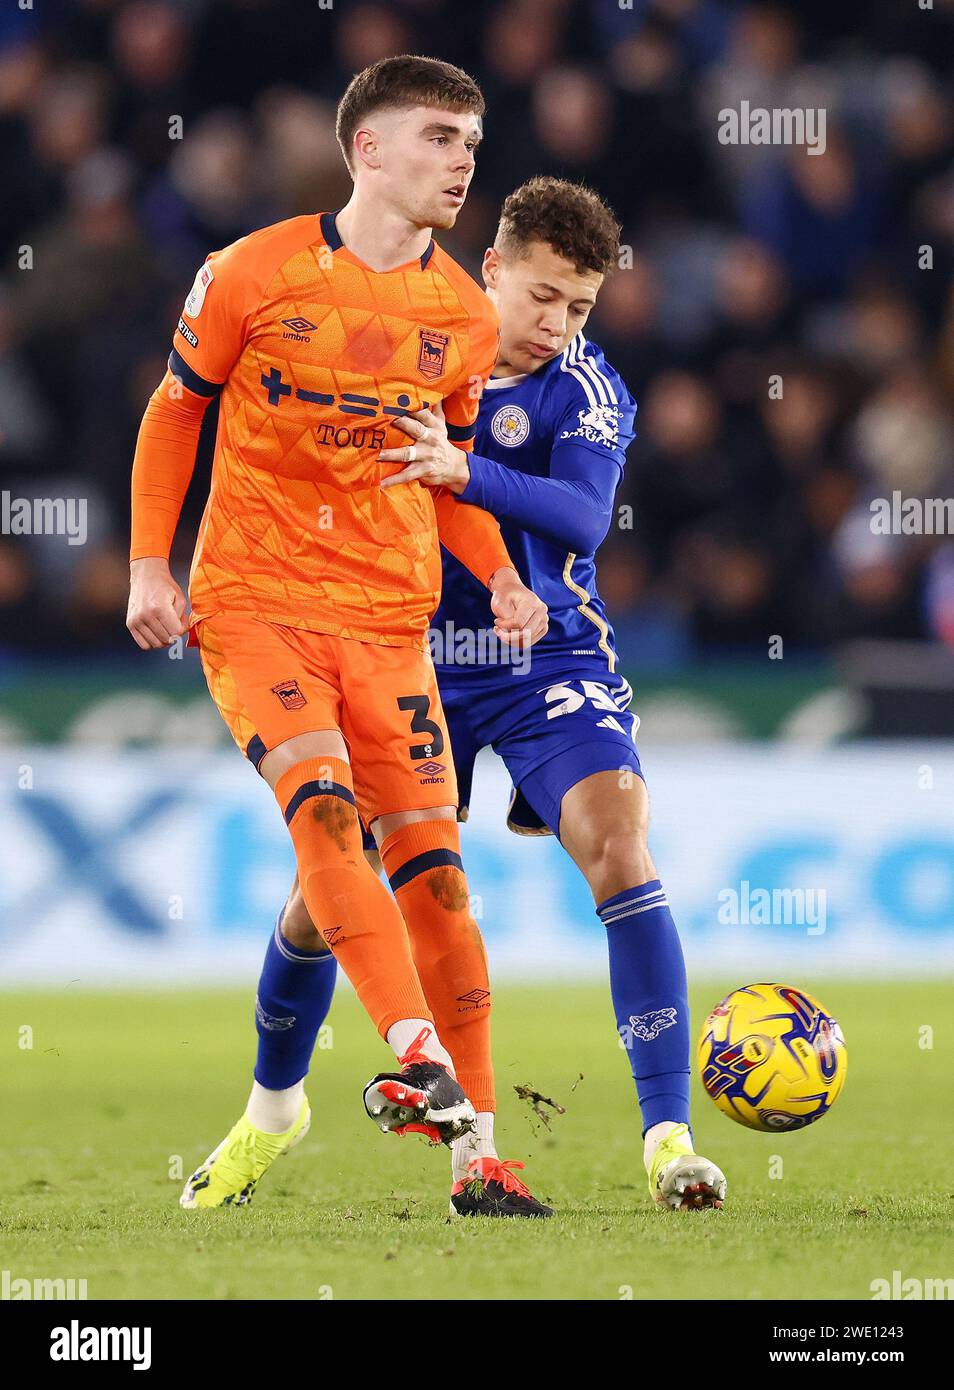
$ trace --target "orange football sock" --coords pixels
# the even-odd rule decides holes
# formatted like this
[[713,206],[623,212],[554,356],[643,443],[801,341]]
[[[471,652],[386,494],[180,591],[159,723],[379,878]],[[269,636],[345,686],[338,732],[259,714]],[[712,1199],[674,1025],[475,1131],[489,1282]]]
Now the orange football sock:
[[360,822],[355,807],[350,765],[337,757],[305,759],[280,776],[274,790],[295,847],[300,887],[312,921],[340,963],[382,1038],[396,1022],[407,1019],[433,1021],[414,962],[406,924],[396,903],[364,858]]
[[380,847],[381,859],[408,929],[415,964],[442,1043],[453,1059],[457,1078],[477,1111],[493,1112],[495,1104],[490,1035],[490,992],[484,943],[469,906],[469,892],[461,861],[458,826],[454,821],[436,819],[411,823],[389,834]]

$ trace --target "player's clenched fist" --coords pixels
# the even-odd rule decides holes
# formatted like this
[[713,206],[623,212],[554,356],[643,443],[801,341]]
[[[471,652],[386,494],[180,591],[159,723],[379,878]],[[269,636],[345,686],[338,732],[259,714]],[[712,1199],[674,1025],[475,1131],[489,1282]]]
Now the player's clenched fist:
[[141,649],[146,650],[166,647],[188,630],[185,620],[187,601],[181,588],[172,577],[167,560],[159,557],[148,557],[132,561],[130,565],[130,595],[127,613],[126,626]]
[[531,590],[524,585],[513,568],[502,568],[497,570],[491,578],[490,585],[492,591],[491,608],[495,618],[494,631],[500,640],[520,648],[531,646],[544,635],[548,627],[548,610],[542,600]]

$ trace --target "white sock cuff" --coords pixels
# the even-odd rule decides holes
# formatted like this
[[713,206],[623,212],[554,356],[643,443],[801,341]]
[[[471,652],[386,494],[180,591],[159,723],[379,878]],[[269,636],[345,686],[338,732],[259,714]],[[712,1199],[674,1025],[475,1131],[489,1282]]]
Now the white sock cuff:
[[304,1077],[291,1087],[280,1090],[271,1090],[254,1081],[245,1112],[251,1124],[266,1133],[280,1134],[289,1129],[298,1117],[304,1097]]
[[427,1020],[411,1018],[397,1021],[387,1031],[386,1040],[399,1060],[413,1045],[428,1059],[446,1066],[451,1075],[456,1075],[451,1058],[440,1043],[434,1024]]

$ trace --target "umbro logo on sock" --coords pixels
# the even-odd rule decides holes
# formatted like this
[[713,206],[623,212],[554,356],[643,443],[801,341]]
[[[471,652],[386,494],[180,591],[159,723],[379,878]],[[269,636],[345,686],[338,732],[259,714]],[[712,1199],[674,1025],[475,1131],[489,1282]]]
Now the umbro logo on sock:
[[490,991],[479,987],[476,987],[456,998],[459,1002],[470,1006],[470,1010],[461,1008],[458,1012],[465,1012],[485,1006],[489,1007],[486,1001],[490,1000]]
[[344,938],[339,935],[344,930],[340,924],[323,930],[322,935],[327,944],[331,946],[339,944]]

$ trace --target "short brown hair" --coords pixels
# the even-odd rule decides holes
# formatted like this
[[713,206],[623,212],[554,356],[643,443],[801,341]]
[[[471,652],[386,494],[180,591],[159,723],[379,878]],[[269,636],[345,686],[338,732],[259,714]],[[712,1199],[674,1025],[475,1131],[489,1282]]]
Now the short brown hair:
[[336,135],[348,168],[353,172],[352,147],[355,132],[372,112],[387,108],[398,108],[422,105],[460,113],[471,112],[481,118],[485,111],[485,102],[477,82],[461,69],[450,63],[416,55],[400,55],[381,60],[358,73],[349,84],[337,107]]
[[509,194],[503,205],[494,245],[497,250],[519,256],[526,255],[530,242],[543,241],[558,255],[573,263],[577,272],[597,271],[604,275],[618,262],[620,227],[612,211],[596,192],[586,186],[548,176],[536,176]]

